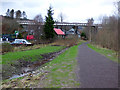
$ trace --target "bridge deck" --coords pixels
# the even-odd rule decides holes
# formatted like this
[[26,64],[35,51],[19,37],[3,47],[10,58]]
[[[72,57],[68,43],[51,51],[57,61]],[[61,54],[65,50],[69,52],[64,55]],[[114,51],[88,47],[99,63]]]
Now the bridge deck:
[[[74,23],[62,22],[63,23],[59,22],[57,22],[53,25],[58,26],[89,26],[88,23]],[[20,20],[16,22],[20,23],[18,24],[27,25],[36,25],[36,23],[32,20]],[[40,25],[44,25],[44,23],[41,24],[40,22]],[[98,26],[96,25],[91,25],[94,26]],[[39,25],[38,22],[37,25]]]

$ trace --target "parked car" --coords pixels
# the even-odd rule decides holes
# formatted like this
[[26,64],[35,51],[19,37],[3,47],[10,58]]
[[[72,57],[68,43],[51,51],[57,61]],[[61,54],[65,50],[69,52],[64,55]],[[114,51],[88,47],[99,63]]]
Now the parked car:
[[11,45],[21,45],[32,46],[33,44],[24,39],[14,39],[16,40],[12,42]]
[[9,35],[2,35],[1,41],[7,41],[11,42],[15,40],[15,38],[13,38]]

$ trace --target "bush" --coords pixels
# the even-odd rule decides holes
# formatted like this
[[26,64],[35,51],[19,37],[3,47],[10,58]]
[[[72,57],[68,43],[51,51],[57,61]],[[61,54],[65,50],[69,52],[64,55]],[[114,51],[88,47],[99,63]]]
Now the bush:
[[13,51],[14,47],[8,43],[3,43],[2,46],[2,53],[5,52],[9,52]]
[[83,40],[87,40],[86,35],[83,31],[81,34],[81,39]]
[[21,39],[23,38],[22,34],[20,33],[19,32],[18,38]]
[[83,31],[81,34],[81,37],[85,37],[86,39],[86,35]]
[[68,47],[76,45],[78,42],[78,38],[77,37],[73,37],[71,38],[67,38],[63,39],[59,38],[52,43],[52,45],[56,45],[67,46]]

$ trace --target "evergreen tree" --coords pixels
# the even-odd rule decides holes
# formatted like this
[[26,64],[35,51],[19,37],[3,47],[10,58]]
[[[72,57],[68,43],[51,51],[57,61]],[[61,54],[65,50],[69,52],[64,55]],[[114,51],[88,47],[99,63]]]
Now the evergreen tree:
[[6,16],[9,17],[10,17],[10,9],[8,9],[6,13]]
[[23,18],[23,19],[27,19],[27,16],[25,11],[24,10],[22,14]]
[[48,13],[47,14],[45,23],[44,28],[44,33],[45,39],[51,40],[55,37],[55,33],[53,29],[54,29],[54,21],[52,15],[53,15],[53,11],[51,5],[48,10]]
[[10,17],[13,18],[14,18],[14,10],[13,8],[10,12]]
[[81,38],[82,37],[86,38],[86,35],[83,31],[81,34]]

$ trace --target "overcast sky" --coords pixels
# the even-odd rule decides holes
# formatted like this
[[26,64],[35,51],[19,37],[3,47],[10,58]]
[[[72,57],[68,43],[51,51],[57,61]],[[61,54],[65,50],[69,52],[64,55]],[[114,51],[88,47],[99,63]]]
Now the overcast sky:
[[41,14],[43,18],[44,18],[47,13],[47,10],[51,4],[52,8],[53,6],[54,14],[54,19],[59,19],[59,14],[62,12],[65,18],[64,17],[64,21],[69,22],[87,22],[85,21],[89,18],[93,18],[92,17],[97,21],[97,19],[101,16],[107,15],[108,16],[113,14],[115,10],[114,2],[120,1],[118,0],[0,0],[0,5],[1,3],[0,8],[1,8],[0,11],[0,15],[5,15],[5,14],[7,11],[7,9],[14,9],[16,11],[18,10],[25,11],[27,15],[28,20],[29,19],[33,19],[37,14]]

